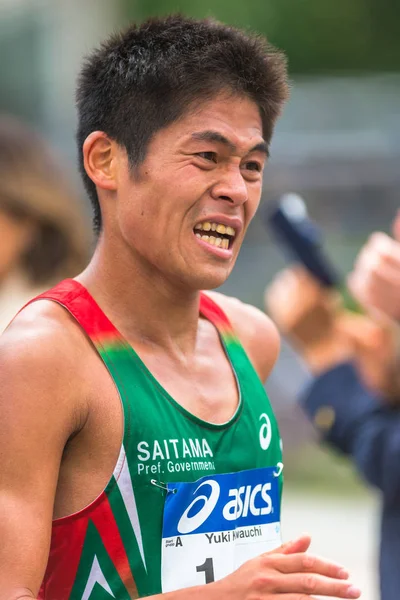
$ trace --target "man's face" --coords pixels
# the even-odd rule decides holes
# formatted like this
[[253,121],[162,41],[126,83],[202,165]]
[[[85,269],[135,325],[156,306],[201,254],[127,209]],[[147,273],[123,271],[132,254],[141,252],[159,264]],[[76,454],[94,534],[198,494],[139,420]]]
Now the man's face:
[[262,124],[257,105],[246,97],[220,96],[201,105],[199,109],[155,134],[150,143],[146,157],[135,174],[130,171],[127,160],[118,182],[117,220],[120,232],[134,254],[160,272],[167,280],[191,290],[212,289],[224,283],[232,270],[248,226],[256,211],[260,201],[263,169],[267,153],[267,146],[262,137]]

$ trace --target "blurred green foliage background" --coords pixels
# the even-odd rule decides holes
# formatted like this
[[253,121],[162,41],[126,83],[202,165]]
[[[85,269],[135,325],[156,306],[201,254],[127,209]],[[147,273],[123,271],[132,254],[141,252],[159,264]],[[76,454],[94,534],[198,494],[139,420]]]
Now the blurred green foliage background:
[[266,35],[273,44],[284,49],[288,56],[291,73],[313,74],[329,71],[398,71],[400,61],[400,37],[399,33],[400,11],[400,3],[396,0],[305,0],[250,0],[244,2],[233,2],[229,0],[216,0],[209,2],[194,0],[121,0],[121,13],[124,18],[140,21],[150,16],[179,12],[196,17],[212,16],[228,23],[239,26],[246,26]]

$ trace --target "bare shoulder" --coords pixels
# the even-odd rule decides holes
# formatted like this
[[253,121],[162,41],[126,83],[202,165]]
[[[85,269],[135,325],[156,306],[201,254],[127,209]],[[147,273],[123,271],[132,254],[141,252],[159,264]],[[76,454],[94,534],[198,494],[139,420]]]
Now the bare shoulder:
[[66,428],[73,427],[75,404],[72,400],[75,395],[71,385],[72,381],[79,382],[84,348],[84,338],[68,313],[58,305],[49,301],[42,300],[33,303],[23,310],[0,337],[0,399],[2,407],[6,404],[11,411],[9,400],[12,398],[12,412],[20,414],[29,415],[33,421],[45,412],[47,421],[61,417],[65,418],[70,417],[72,423],[66,423]]
[[219,305],[226,314],[248,355],[261,380],[264,382],[269,375],[277,359],[280,348],[280,339],[278,331],[276,327],[269,317],[263,312],[254,306],[244,303],[238,299],[233,297],[227,296],[218,292],[208,292],[207,290],[206,294]]
[[51,369],[63,363],[67,369],[73,363],[78,363],[73,349],[77,347],[78,352],[81,344],[81,337],[73,319],[67,311],[54,302],[46,300],[40,300],[29,305],[20,312],[0,337],[0,360],[10,362],[11,365],[29,367],[30,362],[36,366],[41,363],[41,370]]
[[0,513],[8,516],[1,524],[3,545],[7,550],[7,564],[11,570],[10,581],[16,580],[15,573],[23,574],[23,569],[13,565],[20,565],[21,547],[26,558],[29,588],[38,591],[46,566],[51,535],[51,525],[61,466],[65,448],[71,436],[81,430],[85,423],[82,403],[76,386],[80,376],[79,359],[72,351],[74,345],[81,352],[79,336],[64,309],[48,301],[41,300],[29,306],[20,313],[0,338],[0,461]]

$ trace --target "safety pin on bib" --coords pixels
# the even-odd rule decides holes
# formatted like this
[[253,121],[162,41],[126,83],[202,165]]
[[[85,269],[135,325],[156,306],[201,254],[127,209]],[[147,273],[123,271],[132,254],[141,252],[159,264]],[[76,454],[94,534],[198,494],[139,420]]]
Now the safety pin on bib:
[[163,482],[159,482],[156,480],[151,478],[150,483],[153,485],[168,492],[170,492],[175,494],[178,491],[175,489],[171,489]]

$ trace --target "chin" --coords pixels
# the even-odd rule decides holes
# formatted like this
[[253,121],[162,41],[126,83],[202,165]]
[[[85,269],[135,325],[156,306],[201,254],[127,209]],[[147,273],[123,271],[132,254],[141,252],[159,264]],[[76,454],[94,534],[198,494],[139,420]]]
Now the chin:
[[224,284],[228,278],[230,274],[232,269],[230,267],[229,269],[225,268],[206,272],[202,273],[198,272],[194,275],[195,274],[191,273],[187,280],[187,281],[192,289],[200,291],[203,290],[212,290],[217,288]]

